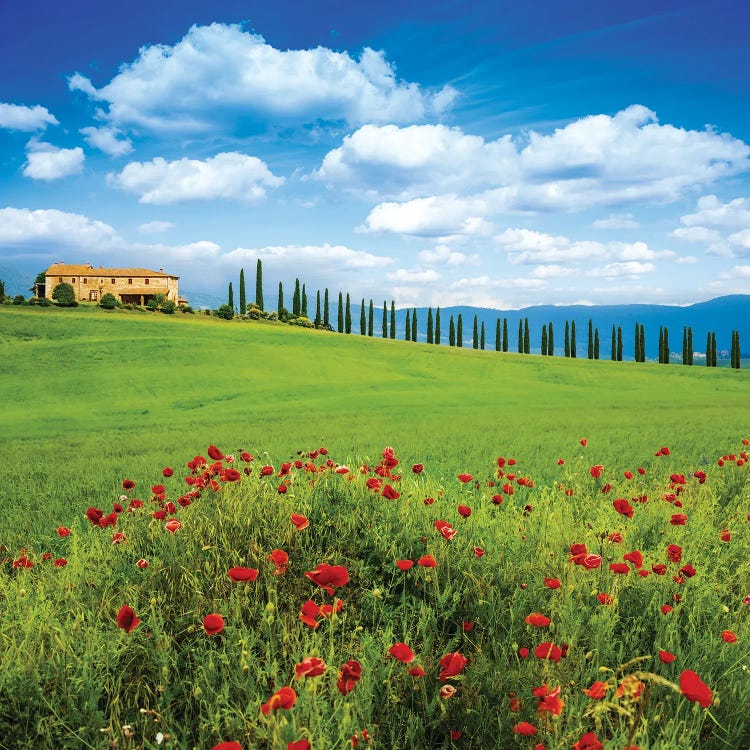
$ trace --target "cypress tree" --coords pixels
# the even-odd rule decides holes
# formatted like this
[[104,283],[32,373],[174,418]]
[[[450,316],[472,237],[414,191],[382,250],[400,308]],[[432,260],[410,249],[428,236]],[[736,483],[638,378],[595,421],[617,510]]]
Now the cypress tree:
[[[646,348],[645,329],[643,323],[640,326],[640,348],[641,362],[646,362]],[[621,360],[621,356],[617,358]]]
[[301,295],[299,279],[297,277],[295,280],[295,289],[293,297],[293,307],[292,311],[294,316],[299,316],[301,312]]
[[383,304],[382,329],[382,338],[384,339],[388,338],[388,323],[387,304],[385,300]]
[[323,322],[324,326],[328,326],[330,324],[329,305],[329,295],[328,288],[325,288],[324,293],[324,315]]
[[278,287],[277,315],[281,315],[282,310],[284,307],[283,289],[282,282],[279,282]]
[[503,319],[503,349],[502,347],[503,352],[508,352],[508,332],[507,319],[505,316]]
[[405,331],[405,341],[411,341],[411,318],[408,309],[406,310]]
[[600,342],[599,337],[598,326],[594,332],[594,359],[599,361],[600,355]]
[[658,356],[658,361],[660,364],[663,363],[663,350],[664,352],[663,343],[663,328],[664,327],[660,326],[659,333]]
[[518,340],[518,346],[517,344],[518,353],[524,353],[523,340],[523,321],[519,319]]
[[245,283],[244,268],[241,268],[239,282],[239,296],[240,314],[244,316],[247,310],[246,299],[246,288]]
[[587,352],[588,359],[593,359],[593,327],[592,320],[593,319],[589,318],[588,325],[588,354]]
[[373,301],[371,298],[369,303],[368,318],[368,337],[373,337],[374,316],[374,312]]
[[715,332],[712,332],[711,337],[712,362],[712,367],[717,367],[717,355],[716,336]]
[[228,304],[232,309],[233,312],[234,310],[234,299],[232,282],[229,282],[228,291]]
[[338,303],[337,328],[338,333],[344,333],[344,316],[343,297],[342,292],[339,292]]
[[480,339],[480,346],[481,350],[485,350],[485,324],[483,320],[481,324]]
[[301,315],[308,318],[308,305],[305,284],[302,285],[301,300]]
[[434,340],[433,323],[433,319],[432,308],[428,306],[427,329],[427,343],[432,344]]
[[712,364],[711,340],[711,333],[709,332],[707,333],[706,352],[706,366],[711,368]]
[[663,336],[663,363],[668,365],[670,361],[670,353],[669,336],[668,327],[665,326]]
[[351,309],[350,296],[348,292],[346,298],[345,323],[345,330],[346,334],[351,334],[352,321],[351,314]]
[[564,336],[564,356],[570,358],[570,340],[569,323],[566,319],[565,325]]
[[497,318],[496,325],[495,350],[499,353],[501,350],[502,345],[501,334],[501,325],[500,318]]
[[615,326],[613,323],[612,327],[611,338],[611,360],[616,362],[616,333]]
[[437,346],[441,344],[441,336],[440,313],[440,308],[438,305],[436,312],[435,321],[435,325],[434,342]]
[[365,301],[363,297],[361,303],[360,326],[360,333],[363,337],[367,335],[367,325],[365,309]]
[[463,347],[463,335],[462,316],[463,315],[459,314],[457,324],[456,343],[457,347]]
[[472,342],[474,350],[479,348],[479,340],[478,325],[477,316],[475,313],[473,321],[473,329]]
[[570,343],[571,358],[577,358],[576,328],[575,319],[571,323],[571,345]]
[[390,311],[390,338],[395,340],[396,336],[396,322],[395,303],[392,299]]
[[548,327],[548,343],[547,352],[548,356],[554,356],[554,339],[553,324],[550,320]]
[[321,326],[322,319],[321,318],[321,301],[320,292],[321,291],[317,290],[316,295],[316,313],[314,321],[314,324],[317,328]]
[[682,326],[682,364],[685,365],[687,364],[687,326]]
[[741,352],[740,335],[740,331],[736,329],[735,334],[735,346],[736,350],[735,363],[735,369],[741,369]]
[[687,342],[688,350],[688,364],[692,366],[693,364],[693,336],[692,327],[688,327],[688,344]]
[[417,334],[418,330],[417,323],[417,312],[415,307],[412,312],[412,341],[417,343]]
[[258,258],[256,266],[256,305],[262,312],[264,309],[263,289],[262,270],[262,261]]
[[455,345],[455,328],[454,319],[451,314],[449,324],[449,346],[454,347]]
[[641,362],[641,348],[640,330],[638,322],[636,320],[635,327],[635,339],[634,362]]
[[530,342],[529,327],[528,316],[524,320],[524,354],[530,354]]
[[541,343],[541,356],[547,356],[548,346],[547,326],[545,323],[542,328]]
[[623,357],[622,327],[618,326],[617,331],[617,361],[622,361]]
[[732,330],[731,335],[730,358],[730,368],[734,370],[735,364],[735,332],[736,331]]

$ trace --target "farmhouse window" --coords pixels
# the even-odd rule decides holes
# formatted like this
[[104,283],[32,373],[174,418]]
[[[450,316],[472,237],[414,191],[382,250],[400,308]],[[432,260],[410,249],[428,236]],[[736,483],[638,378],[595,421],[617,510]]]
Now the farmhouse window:
[[63,277],[59,277],[59,283],[62,283],[63,281]]
[[128,284],[131,285],[132,285],[133,281],[132,282],[132,278],[129,278],[128,280]]
[[87,279],[85,276],[82,281],[83,284],[87,284],[88,282],[87,283]]
[[144,281],[145,286],[146,285],[149,285],[149,280],[147,277]]
[[113,284],[113,286],[116,282],[115,278],[111,278],[111,284]]
[[71,280],[72,283],[75,283],[76,282],[76,278],[74,276]]

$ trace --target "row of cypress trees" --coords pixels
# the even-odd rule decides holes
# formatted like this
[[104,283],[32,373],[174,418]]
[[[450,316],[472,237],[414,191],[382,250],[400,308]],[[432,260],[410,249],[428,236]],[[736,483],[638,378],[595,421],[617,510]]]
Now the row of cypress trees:
[[[336,330],[340,333],[352,334],[351,295],[339,292]],[[441,329],[440,308],[428,307],[426,339],[428,344],[441,344]],[[292,304],[292,314],[296,317],[309,317],[306,287],[296,278]],[[321,293],[317,290],[316,311],[313,321],[316,327],[333,327],[330,320],[329,293],[326,287],[321,306]],[[381,338],[396,338],[396,306],[392,299],[389,313],[387,302],[383,301]],[[374,300],[367,305],[362,297],[360,308],[360,335],[374,337]],[[577,358],[576,321],[566,321],[564,332],[564,357]],[[509,352],[508,318],[496,320],[495,351]],[[636,321],[634,335],[634,361],[646,362],[645,327]],[[599,359],[600,349],[599,329],[588,319],[587,355],[588,359]],[[449,346],[463,347],[463,317],[459,313],[456,320],[450,316],[448,342]],[[542,325],[541,340],[541,356],[554,356],[555,348],[553,322]],[[691,326],[683,326],[682,365],[693,365],[693,332]],[[530,354],[530,337],[528,317],[519,321],[517,349],[518,353]],[[623,361],[622,327],[613,325],[611,333],[611,361]],[[669,332],[667,326],[660,326],[658,353],[658,361],[662,364],[670,364]],[[484,350],[486,343],[485,323],[475,315],[473,321],[472,348]],[[418,329],[417,310],[406,311],[405,340],[416,342]],[[264,311],[262,261],[257,259],[255,306]],[[706,367],[716,367],[716,332],[708,332],[706,347]],[[733,330],[732,335],[730,362],[732,368],[740,369],[740,350],[739,331]],[[244,268],[240,270],[239,289],[239,307],[243,313],[247,308]],[[283,286],[279,281],[277,312],[280,316],[285,312]],[[230,281],[228,291],[228,305],[234,310],[233,285]]]

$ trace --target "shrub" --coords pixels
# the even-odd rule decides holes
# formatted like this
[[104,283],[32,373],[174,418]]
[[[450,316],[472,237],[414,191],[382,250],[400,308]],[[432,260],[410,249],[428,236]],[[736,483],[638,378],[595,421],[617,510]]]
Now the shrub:
[[159,307],[159,303],[156,298],[152,298],[147,301],[147,302],[145,306],[150,311],[156,311]]
[[262,316],[263,312],[259,306],[254,303],[247,304],[247,315],[253,320],[258,320]]
[[61,307],[74,307],[78,305],[73,287],[69,283],[61,282],[54,289],[52,295],[53,300]]
[[119,306],[120,303],[114,295],[110,293],[105,293],[102,297],[99,303],[99,306],[105,309],[114,309]]
[[162,302],[160,308],[161,312],[168,314],[174,314],[176,307],[174,301],[167,299]]
[[306,328],[314,328],[314,323],[304,316],[300,316],[289,321],[290,325],[294,325]]
[[13,305],[22,305],[26,304],[26,300],[24,296],[22,295],[16,295],[13,299]]
[[192,307],[188,305],[183,305],[179,306],[180,311],[186,314],[194,314],[194,311]]
[[41,307],[47,307],[51,306],[51,302],[48,298],[44,297],[42,297],[37,300],[37,305]]
[[234,316],[234,312],[232,307],[227,304],[223,304],[225,305],[220,306],[216,312],[217,316],[226,320],[232,320]]

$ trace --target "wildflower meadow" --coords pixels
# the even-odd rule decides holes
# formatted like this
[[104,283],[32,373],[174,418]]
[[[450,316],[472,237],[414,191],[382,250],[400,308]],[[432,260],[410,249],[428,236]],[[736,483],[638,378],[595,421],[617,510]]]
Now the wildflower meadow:
[[403,342],[355,340],[269,324],[144,317],[135,312],[0,310],[2,420],[0,482],[0,748],[207,748],[212,750],[359,748],[519,748],[523,750],[677,750],[750,747],[750,444],[746,373],[544,358],[409,346]]

